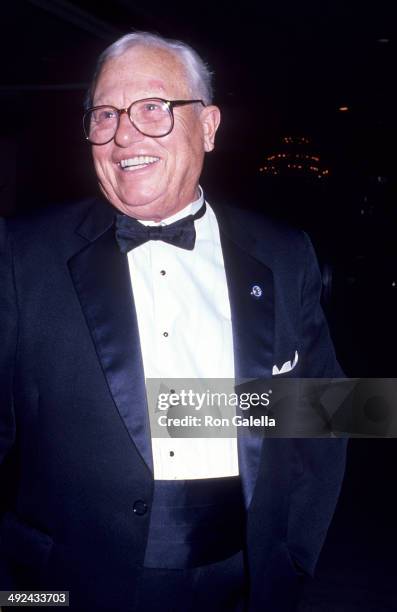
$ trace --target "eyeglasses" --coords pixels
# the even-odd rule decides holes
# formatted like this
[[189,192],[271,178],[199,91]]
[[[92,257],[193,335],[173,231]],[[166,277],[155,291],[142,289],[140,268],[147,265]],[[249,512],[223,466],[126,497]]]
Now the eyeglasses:
[[121,113],[126,113],[134,127],[143,135],[155,138],[163,137],[169,134],[172,130],[174,126],[174,117],[173,110],[175,107],[198,103],[205,105],[202,100],[166,100],[159,98],[150,98],[134,101],[127,109],[121,109],[108,105],[104,105],[93,107],[87,110],[83,117],[83,125],[86,139],[92,144],[99,145],[104,145],[111,141],[114,137],[119,126]]

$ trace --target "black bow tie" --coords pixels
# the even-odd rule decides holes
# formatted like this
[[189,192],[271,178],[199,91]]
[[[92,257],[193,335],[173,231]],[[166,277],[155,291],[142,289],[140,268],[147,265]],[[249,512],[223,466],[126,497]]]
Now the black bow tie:
[[196,234],[194,223],[195,220],[201,218],[205,213],[206,207],[205,202],[198,211],[193,215],[189,215],[175,222],[168,225],[148,226],[141,223],[136,219],[124,214],[117,213],[115,226],[116,230],[115,235],[120,249],[122,253],[126,253],[150,240],[161,240],[172,245],[189,250],[193,250],[195,244]]

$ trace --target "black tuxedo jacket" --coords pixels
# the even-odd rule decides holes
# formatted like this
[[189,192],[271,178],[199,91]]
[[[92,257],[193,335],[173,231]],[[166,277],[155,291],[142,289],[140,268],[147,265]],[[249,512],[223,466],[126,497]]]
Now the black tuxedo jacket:
[[[1,373],[0,459],[8,484],[0,530],[0,588],[69,589],[75,609],[128,611],[133,600],[135,579],[142,567],[153,488],[151,448],[140,345],[126,255],[121,254],[115,241],[113,228],[114,210],[105,202],[96,199],[0,224],[0,303]],[[280,366],[299,353],[298,365],[286,376],[331,377],[341,376],[320,304],[321,281],[311,243],[303,233],[267,222],[252,213],[231,209],[217,211],[231,307],[236,379],[271,378],[273,365]],[[337,499],[344,469],[345,441],[337,439],[239,439],[239,462],[247,512],[247,540],[246,553],[250,584],[250,610],[289,611],[300,572],[312,575]],[[254,285],[262,287],[261,300],[250,294]]]

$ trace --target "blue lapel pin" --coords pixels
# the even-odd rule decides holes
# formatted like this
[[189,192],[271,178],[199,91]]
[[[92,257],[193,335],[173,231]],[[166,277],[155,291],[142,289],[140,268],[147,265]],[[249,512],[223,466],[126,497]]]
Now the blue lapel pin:
[[257,299],[261,298],[263,292],[261,287],[258,285],[253,285],[251,291],[250,295],[253,297]]

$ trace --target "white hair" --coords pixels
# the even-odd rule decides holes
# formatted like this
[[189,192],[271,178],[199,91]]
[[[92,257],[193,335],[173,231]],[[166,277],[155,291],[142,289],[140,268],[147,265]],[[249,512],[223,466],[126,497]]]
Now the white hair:
[[191,92],[195,98],[202,99],[205,105],[211,104],[213,93],[211,81],[212,79],[212,73],[207,65],[201,58],[195,50],[188,45],[180,41],[165,38],[159,35],[148,32],[141,32],[137,31],[123,36],[117,40],[103,51],[101,55],[99,56],[93,78],[85,100],[85,107],[86,109],[92,106],[93,98],[98,78],[104,65],[109,59],[119,57],[131,48],[138,46],[142,46],[165,49],[174,54],[181,62],[185,70],[187,80],[190,86]]

